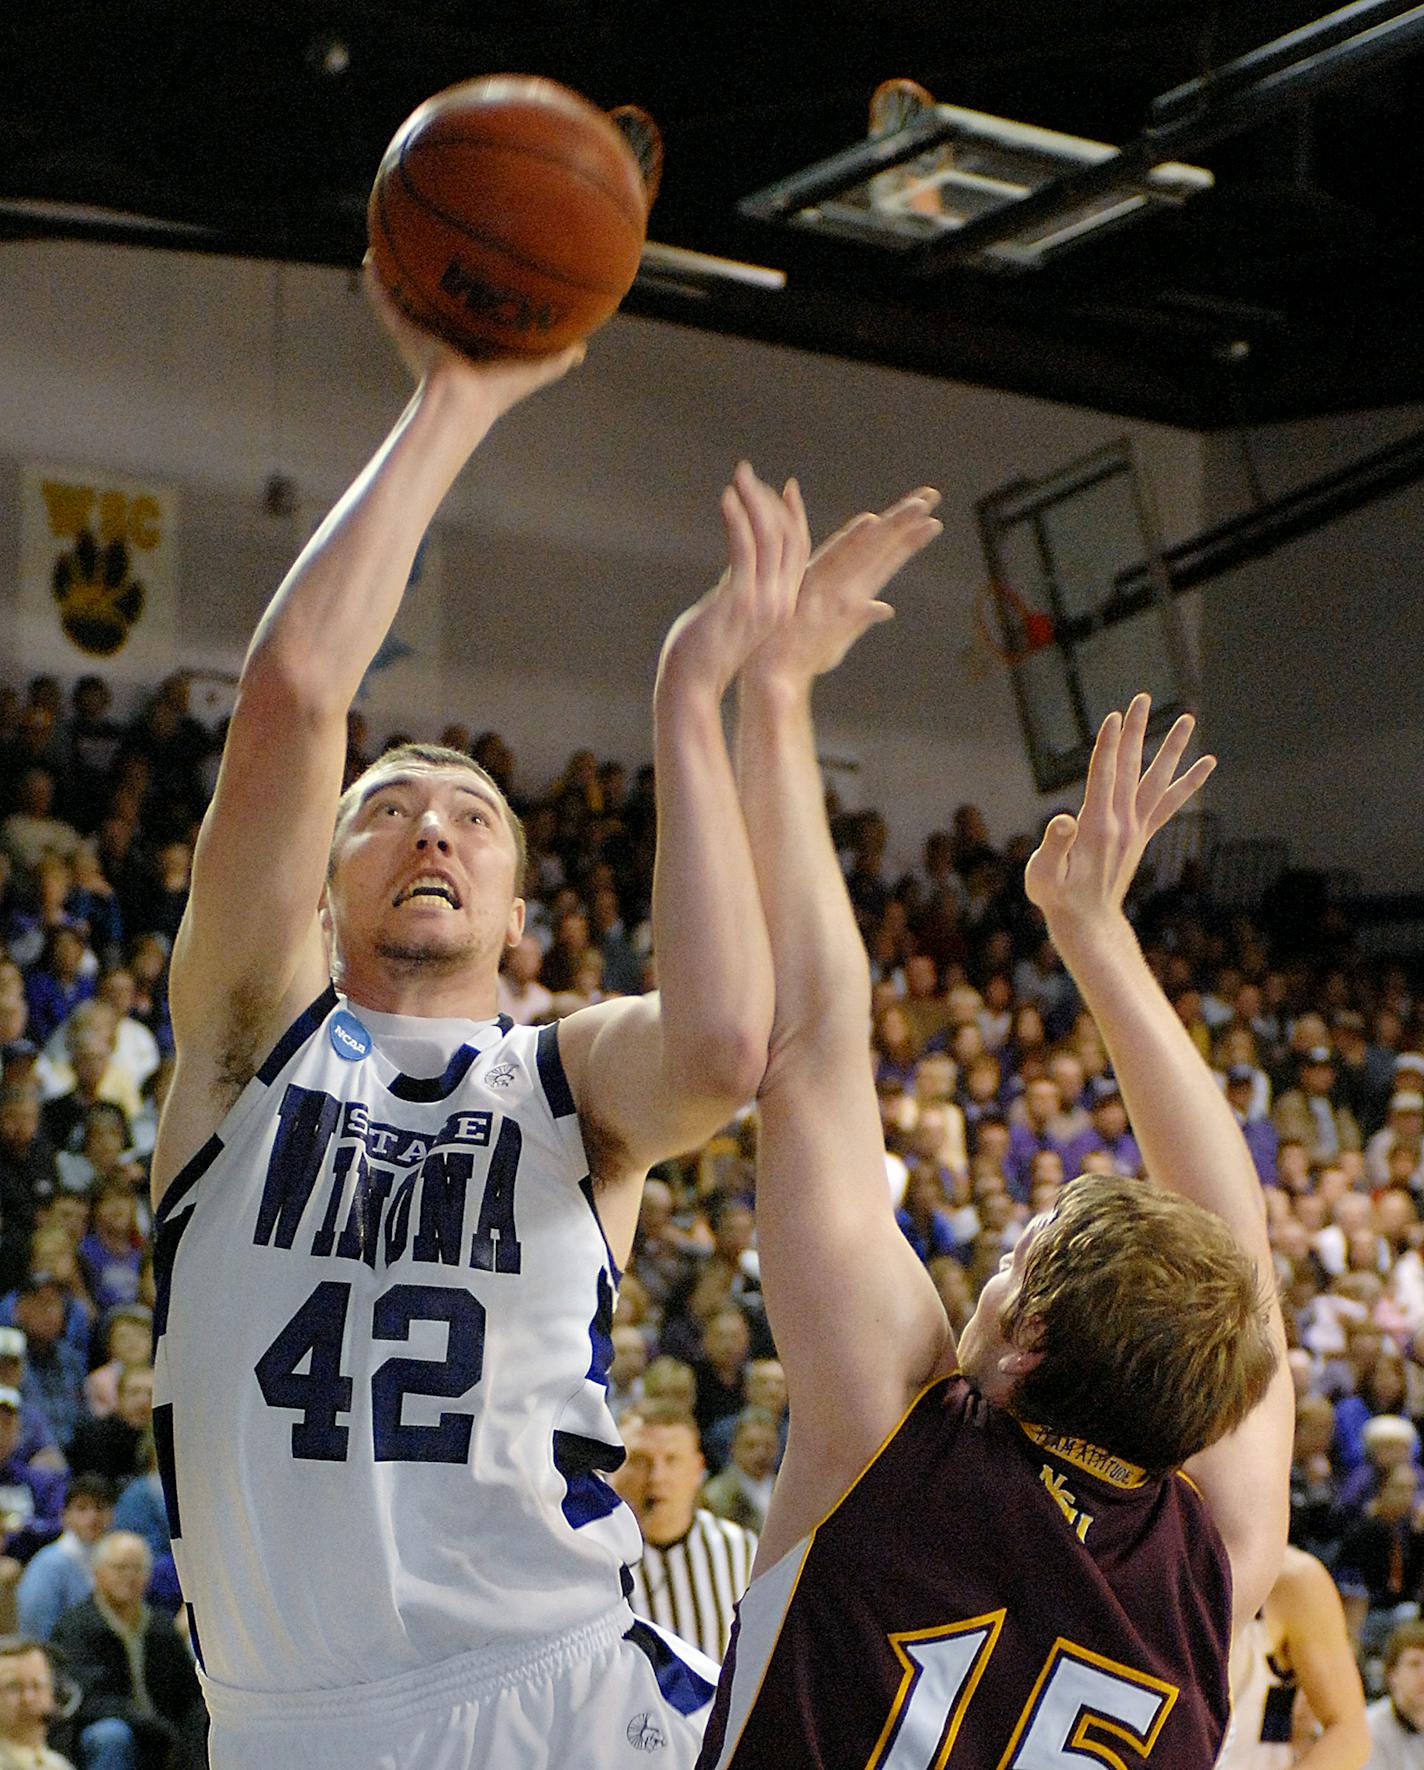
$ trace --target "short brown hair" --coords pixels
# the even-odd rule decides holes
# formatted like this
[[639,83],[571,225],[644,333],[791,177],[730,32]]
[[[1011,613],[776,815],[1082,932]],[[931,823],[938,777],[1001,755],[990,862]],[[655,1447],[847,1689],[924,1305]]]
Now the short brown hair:
[[1011,1406],[1023,1420],[1081,1437],[1160,1476],[1232,1431],[1263,1396],[1278,1362],[1256,1265],[1222,1218],[1147,1181],[1090,1175],[1072,1181],[1028,1253],[1021,1287],[1000,1325],[1005,1335],[1042,1352],[1042,1359],[1016,1387]]
[[659,1428],[668,1427],[685,1427],[691,1434],[695,1445],[701,1449],[700,1431],[695,1417],[691,1410],[674,1398],[644,1398],[632,1406],[624,1417],[633,1416],[645,1427]]
[[460,768],[477,776],[493,793],[504,814],[516,847],[516,895],[522,894],[527,858],[527,845],[524,827],[498,783],[481,765],[465,752],[443,745],[431,743],[406,742],[393,746],[373,761],[341,796],[338,805],[331,852],[334,858],[336,844],[346,822],[363,795],[368,778],[377,771],[405,763],[419,763],[429,767]]
[[1391,1632],[1386,1645],[1384,1657],[1384,1669],[1387,1675],[1391,1672],[1404,1652],[1411,1649],[1424,1649],[1424,1620],[1403,1622]]

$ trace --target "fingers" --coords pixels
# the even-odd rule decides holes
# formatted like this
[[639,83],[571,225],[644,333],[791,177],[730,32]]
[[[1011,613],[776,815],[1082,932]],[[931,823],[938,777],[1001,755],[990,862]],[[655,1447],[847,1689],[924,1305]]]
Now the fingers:
[[1145,822],[1150,820],[1161,797],[1168,790],[1195,728],[1195,720],[1191,714],[1182,714],[1175,722],[1160,746],[1156,756],[1137,788],[1135,803],[1138,814]]
[[797,479],[793,477],[787,480],[783,490],[783,499],[794,527],[800,537],[804,537],[808,553],[810,539],[807,515]]
[[904,565],[942,532],[942,523],[931,514],[939,495],[928,487],[900,501],[881,515],[861,514],[838,530],[813,554],[811,562],[821,577],[831,577],[852,592],[873,597]]
[[728,485],[721,495],[720,506],[728,543],[729,569],[734,576],[752,574],[755,569],[757,546],[755,532],[744,502],[736,485]]
[[1077,820],[1067,813],[1060,813],[1051,819],[1045,829],[1039,845],[1027,864],[1025,882],[1036,902],[1045,883],[1057,888],[1063,884],[1072,847],[1077,834]]
[[1140,692],[1132,700],[1124,717],[1114,777],[1113,809],[1120,829],[1129,829],[1133,823],[1136,807],[1145,738],[1151,710],[1151,696]]
[[1113,812],[1114,793],[1123,722],[1121,714],[1115,711],[1108,714],[1100,727],[1090,760],[1080,821],[1103,825]]
[[1077,820],[1069,814],[1061,813],[1054,816],[1046,827],[1040,845],[1040,851],[1047,866],[1051,868],[1055,877],[1061,879],[1078,829]]
[[1149,836],[1161,829],[1198,791],[1216,767],[1216,757],[1208,755],[1197,759],[1183,776],[1164,793],[1147,820]]
[[741,461],[735,470],[733,483],[742,500],[756,539],[756,561],[758,573],[764,584],[769,586],[780,572],[788,541],[787,512],[785,504],[755,473],[749,462]]

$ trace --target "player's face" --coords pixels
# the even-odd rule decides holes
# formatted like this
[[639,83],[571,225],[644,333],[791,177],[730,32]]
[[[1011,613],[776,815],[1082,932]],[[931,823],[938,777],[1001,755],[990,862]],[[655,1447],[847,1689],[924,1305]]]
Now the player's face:
[[326,895],[336,949],[349,962],[357,954],[408,963],[434,962],[445,965],[483,959],[496,964],[502,950],[523,932],[523,903],[515,897],[516,845],[508,820],[493,790],[470,771],[405,763],[371,777],[339,836]]
[[1011,1253],[1004,1255],[998,1268],[983,1287],[977,1305],[959,1340],[959,1366],[987,1398],[1004,1403],[1019,1379],[1036,1359],[1034,1354],[1006,1339],[1001,1326],[1004,1314],[1019,1293],[1029,1252],[1047,1220],[1047,1214],[1033,1218],[1025,1227]]

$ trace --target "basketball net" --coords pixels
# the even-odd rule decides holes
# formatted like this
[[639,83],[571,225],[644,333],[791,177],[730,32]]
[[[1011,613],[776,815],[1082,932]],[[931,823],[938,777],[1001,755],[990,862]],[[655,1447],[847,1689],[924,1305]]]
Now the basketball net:
[[1007,584],[991,580],[981,589],[974,603],[974,637],[961,653],[961,665],[970,681],[987,679],[999,666],[1012,668],[1055,643],[1055,627],[1050,615],[1032,608]]
[[[871,201],[881,207],[892,204],[932,217],[944,213],[936,176],[952,165],[952,150],[946,145],[916,160],[876,175],[871,181]],[[915,80],[899,76],[881,82],[870,99],[868,133],[872,139],[898,132],[935,107],[935,99],[925,87]]]

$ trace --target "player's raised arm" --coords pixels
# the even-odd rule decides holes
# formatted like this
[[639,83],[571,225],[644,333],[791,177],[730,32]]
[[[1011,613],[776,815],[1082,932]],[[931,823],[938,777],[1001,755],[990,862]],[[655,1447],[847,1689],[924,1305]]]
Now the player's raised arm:
[[1296,1762],[1297,1770],[1360,1770],[1369,1757],[1371,1746],[1360,1674],[1348,1633],[1340,1595],[1328,1571],[1316,1558],[1289,1547],[1267,1610],[1283,1615],[1285,1650],[1297,1682],[1321,1731]]
[[156,1195],[209,1135],[286,1020],[320,991],[329,977],[317,917],[341,785],[347,708],[398,609],[423,532],[462,466],[498,417],[528,392],[565,372],[581,349],[531,363],[503,360],[474,366],[405,325],[372,284],[373,299],[419,382],[416,391],[379,451],[310,541],[261,619],[244,664],[216,790],[196,850],[191,898],[174,950],[170,990],[180,1066],[155,1165]]
[[771,1560],[812,1526],[860,1471],[953,1342],[936,1291],[894,1219],[868,1046],[869,967],[829,834],[809,704],[814,678],[834,668],[860,635],[891,612],[877,597],[892,575],[940,531],[932,512],[939,494],[922,490],[880,516],[861,516],[821,547],[806,573],[795,615],[750,661],[740,683],[738,778],[771,940],[776,982],[776,1014],[770,1063],[762,1089],[758,1161],[758,1233],[762,1279],[777,1348],[786,1368],[793,1420],[785,1474],[767,1524]]
[[721,500],[730,564],[719,583],[673,625],[662,650],[654,699],[655,754],[658,828],[652,914],[659,992],[587,1008],[560,1023],[560,1047],[603,1194],[600,1208],[617,1258],[630,1246],[644,1176],[651,1162],[696,1147],[753,1095],[764,1070],[772,1015],[772,983],[766,930],[722,725],[721,702],[744,660],[792,610],[810,549],[800,504],[777,495],[743,462]]
[[1095,744],[1081,812],[1053,818],[1025,873],[1028,895],[1045,913],[1049,932],[1103,1034],[1150,1177],[1223,1218],[1256,1263],[1261,1301],[1279,1361],[1265,1397],[1236,1431],[1193,1460],[1191,1470],[1221,1530],[1232,1564],[1237,1622],[1255,1613],[1272,1585],[1286,1538],[1293,1402],[1259,1180],[1231,1109],[1149,969],[1121,905],[1148,841],[1200,787],[1215,763],[1204,757],[1176,777],[1193,727],[1189,715],[1177,721],[1145,773],[1142,766],[1150,699],[1140,694],[1124,716],[1109,714]]

